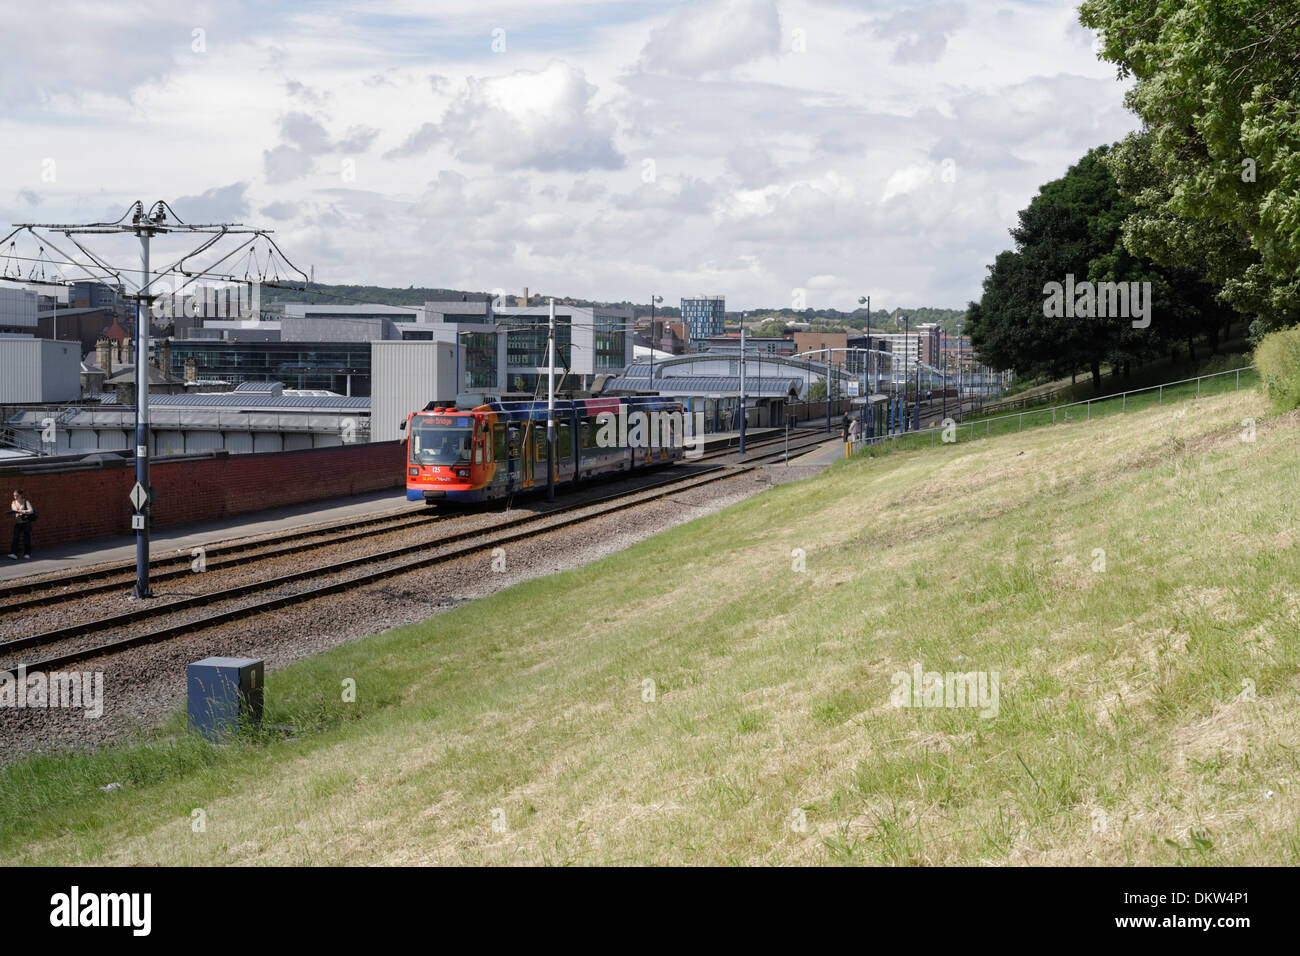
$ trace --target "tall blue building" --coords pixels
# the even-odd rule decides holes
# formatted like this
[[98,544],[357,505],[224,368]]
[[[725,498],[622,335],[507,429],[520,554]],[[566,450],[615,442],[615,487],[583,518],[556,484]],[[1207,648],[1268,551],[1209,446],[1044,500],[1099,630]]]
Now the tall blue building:
[[703,296],[695,298],[681,298],[681,312],[682,320],[687,330],[691,348],[702,347],[703,341],[710,337],[722,334],[724,326],[725,296]]

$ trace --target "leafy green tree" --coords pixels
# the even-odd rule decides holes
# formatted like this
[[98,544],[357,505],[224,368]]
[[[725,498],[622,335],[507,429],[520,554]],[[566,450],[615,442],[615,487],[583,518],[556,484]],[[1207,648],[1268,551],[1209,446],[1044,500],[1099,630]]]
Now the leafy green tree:
[[1240,311],[1257,315],[1256,333],[1300,322],[1300,91],[1300,6],[1276,0],[1083,0],[1080,21],[1101,33],[1103,58],[1118,65],[1120,76],[1135,79],[1126,103],[1144,122],[1144,131],[1127,139],[1111,158],[1113,172],[1137,207],[1124,230],[1128,249],[1169,267],[1180,264],[1197,270],[1214,285],[1220,297]]
[[[1222,320],[1210,286],[1193,269],[1163,267],[1134,255],[1124,243],[1124,227],[1135,207],[1122,193],[1106,162],[1110,147],[1100,147],[1090,151],[1060,179],[1046,184],[1019,217],[1018,226],[1011,231],[1017,249],[999,254],[984,283],[983,297],[968,308],[967,323],[975,350],[987,364],[1016,369],[1022,376],[1041,374],[1056,377],[1086,369],[1099,391],[1103,363],[1127,368],[1131,362],[1147,360],[1175,342],[1185,341],[1190,349],[1202,335],[1214,341]],[[1047,309],[1044,302],[1053,285],[1069,298],[1071,284],[1082,289],[1085,282],[1149,285],[1149,326],[1135,326],[1136,310],[1131,302],[1128,314],[1102,308],[1099,301],[1073,300],[1070,308]]]

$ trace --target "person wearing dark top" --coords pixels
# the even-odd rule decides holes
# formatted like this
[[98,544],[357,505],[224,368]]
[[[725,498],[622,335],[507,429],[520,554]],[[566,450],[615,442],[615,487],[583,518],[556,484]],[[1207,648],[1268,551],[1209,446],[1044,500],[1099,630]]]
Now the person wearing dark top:
[[11,549],[8,557],[13,560],[18,560],[20,539],[23,546],[22,551],[22,559],[31,559],[31,526],[35,518],[35,508],[22,490],[14,490],[10,510],[15,523],[11,539]]

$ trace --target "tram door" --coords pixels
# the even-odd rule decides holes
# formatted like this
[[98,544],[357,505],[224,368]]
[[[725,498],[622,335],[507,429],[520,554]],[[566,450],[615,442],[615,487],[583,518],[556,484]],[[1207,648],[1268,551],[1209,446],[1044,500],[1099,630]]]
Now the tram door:
[[520,459],[521,455],[521,437],[520,430],[513,426],[507,426],[507,470],[508,486],[512,491],[519,486],[521,479]]

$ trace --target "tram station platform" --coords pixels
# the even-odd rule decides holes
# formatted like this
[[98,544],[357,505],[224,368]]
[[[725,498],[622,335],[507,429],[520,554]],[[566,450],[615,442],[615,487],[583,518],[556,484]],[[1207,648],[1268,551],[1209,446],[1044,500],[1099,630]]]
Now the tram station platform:
[[843,440],[836,436],[819,445],[818,448],[790,460],[789,465],[827,465],[845,457],[845,444]]
[[[326,528],[355,518],[424,509],[424,504],[406,501],[404,487],[328,500],[306,503],[155,530],[151,535],[151,554],[154,558],[188,552],[199,546],[211,546],[224,541],[258,538],[275,539],[278,532],[315,526]],[[82,569],[98,565],[134,562],[136,555],[135,535],[128,533],[81,542],[72,542],[41,548],[39,519],[33,527],[33,557],[29,560],[8,560],[8,539],[0,543],[0,582],[11,582],[24,577]],[[6,537],[13,532],[11,522],[6,522],[0,529]]]

